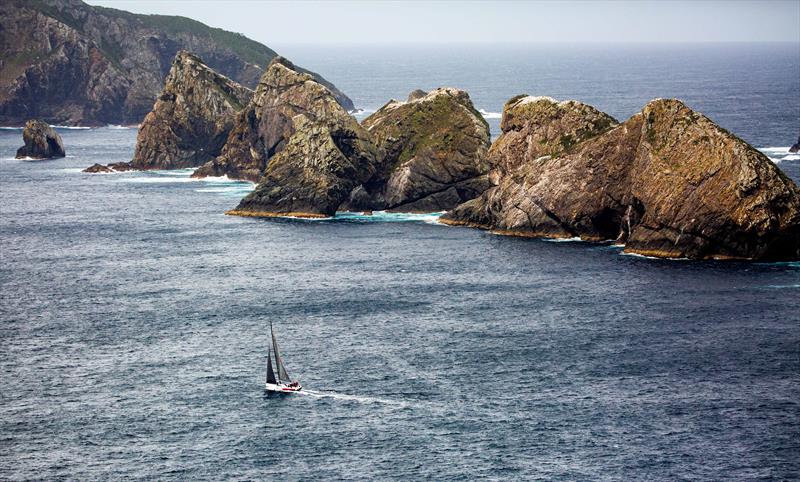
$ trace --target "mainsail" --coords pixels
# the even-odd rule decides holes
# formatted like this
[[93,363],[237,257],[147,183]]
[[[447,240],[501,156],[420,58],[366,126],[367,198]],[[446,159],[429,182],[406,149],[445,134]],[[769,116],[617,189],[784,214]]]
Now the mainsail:
[[291,380],[286,369],[279,351],[277,340],[271,322],[270,322],[273,345],[273,347],[275,354],[276,364],[278,371],[278,379],[283,382],[290,382]]
[[268,354],[267,375],[266,379],[266,383],[271,384],[277,384],[277,382],[274,371],[273,370],[271,354],[271,349],[270,349]]

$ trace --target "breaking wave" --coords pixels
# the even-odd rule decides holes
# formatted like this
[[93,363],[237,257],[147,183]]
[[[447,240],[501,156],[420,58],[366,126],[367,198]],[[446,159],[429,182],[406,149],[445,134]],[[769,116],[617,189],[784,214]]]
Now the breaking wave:
[[543,241],[556,243],[571,242],[581,242],[583,241],[580,237],[576,236],[577,237],[565,238],[542,238]]
[[479,109],[479,113],[486,119],[501,119],[503,114],[494,112],[489,112],[483,109]]
[[374,211],[371,215],[360,212],[355,212],[344,211],[337,212],[334,218],[328,218],[333,221],[358,223],[381,222],[424,222],[434,224],[438,224],[438,220],[444,213],[444,211],[433,213],[405,213],[381,211]]
[[758,148],[758,150],[767,156],[771,160],[776,164],[780,163],[784,161],[795,161],[800,160],[800,154],[796,153],[790,153],[789,151],[790,147],[766,147]]

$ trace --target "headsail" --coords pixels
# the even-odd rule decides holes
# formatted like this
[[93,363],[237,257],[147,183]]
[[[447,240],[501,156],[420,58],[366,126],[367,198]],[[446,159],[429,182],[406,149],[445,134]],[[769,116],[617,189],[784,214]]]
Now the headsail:
[[266,379],[266,383],[271,384],[278,384],[273,370],[271,354],[271,350],[270,348],[268,355],[267,374]]
[[279,351],[277,340],[271,322],[270,322],[273,345],[274,353],[275,351],[276,364],[278,371],[278,379],[283,382],[283,381],[290,382],[291,380],[286,369]]

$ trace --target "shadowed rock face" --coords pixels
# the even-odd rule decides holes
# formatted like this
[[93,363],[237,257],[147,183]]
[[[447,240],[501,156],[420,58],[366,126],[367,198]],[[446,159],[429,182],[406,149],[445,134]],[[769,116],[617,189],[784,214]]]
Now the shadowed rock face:
[[253,180],[263,168],[264,172],[255,190],[241,201],[239,206],[229,214],[251,216],[272,216],[289,215],[314,217],[332,215],[353,189],[373,174],[378,153],[366,130],[338,104],[330,91],[307,74],[300,72],[289,62],[277,57],[270,65],[261,80],[251,104],[238,115],[236,124],[220,157],[202,167],[195,175],[221,174]]
[[[184,49],[201,56],[211,68],[248,87],[255,86],[265,67],[277,54],[267,47],[235,33],[213,28],[184,17],[135,14],[119,10],[88,5],[78,0],[4,0],[0,5],[0,43],[3,47],[3,60],[0,64],[0,124],[19,125],[26,119],[36,117],[55,124],[101,125],[139,123],[150,110],[161,90],[172,60],[180,49]],[[347,110],[353,109],[352,101],[319,75],[311,73],[319,82],[327,86]]]
[[23,158],[44,159],[65,157],[65,152],[61,138],[57,132],[46,123],[39,120],[30,120],[26,123],[23,133],[24,146],[20,147],[17,151],[16,158]]
[[412,212],[432,212],[446,210],[478,195],[490,186],[487,175],[489,168],[486,157],[490,142],[488,124],[474,108],[467,93],[457,89],[441,88],[429,93],[417,90],[411,93],[407,102],[391,101],[362,122],[385,154],[375,174],[365,183],[354,190],[344,209],[360,211],[371,210],[388,210]]
[[174,59],[163,90],[152,110],[145,118],[138,132],[136,150],[130,166],[137,169],[174,169],[198,166],[218,156],[233,126],[235,114],[246,106],[252,96],[253,92],[207,67],[200,58],[182,50]]
[[[506,151],[507,166],[519,163],[507,174],[499,176],[498,184],[478,198],[461,205],[443,219],[445,223],[472,226],[520,236],[573,237],[594,241],[613,239],[625,243],[625,252],[663,257],[770,259],[795,259],[800,257],[800,189],[761,153],[677,100],[658,100],[651,102],[640,112],[622,124],[564,148],[555,156],[532,158],[522,142],[518,149]],[[548,129],[537,120],[533,130]]]

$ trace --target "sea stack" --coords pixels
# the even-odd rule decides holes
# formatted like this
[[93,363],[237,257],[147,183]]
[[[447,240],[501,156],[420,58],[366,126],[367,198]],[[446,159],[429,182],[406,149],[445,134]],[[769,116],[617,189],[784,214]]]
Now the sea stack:
[[236,124],[220,157],[202,167],[196,175],[227,175],[252,180],[257,179],[262,169],[264,173],[254,191],[240,202],[239,206],[228,214],[248,216],[288,216],[319,217],[332,215],[355,187],[368,179],[374,172],[379,154],[368,133],[336,100],[331,91],[308,74],[300,71],[286,59],[276,58],[271,63],[262,78],[250,105],[237,116]]
[[218,156],[233,126],[235,114],[247,105],[254,92],[207,67],[199,57],[185,51],[179,51],[173,61],[163,89],[151,111],[145,118],[138,132],[136,148],[131,166],[136,169],[174,169],[196,167]]
[[461,205],[442,219],[447,224],[473,226],[513,235],[539,237],[577,237],[590,241],[614,240],[625,244],[625,252],[660,257],[706,259],[796,259],[800,257],[800,190],[766,156],[676,99],[657,99],[622,124],[604,123],[594,130],[577,129],[572,137],[564,137],[552,151],[544,154],[536,146],[548,144],[552,136],[537,140],[535,132],[560,131],[569,125],[550,125],[554,118],[517,110],[520,104],[535,104],[537,98],[520,96],[507,104],[503,114],[503,133],[491,149],[490,160],[498,184],[478,198]]
[[490,144],[489,126],[475,109],[466,91],[450,88],[439,88],[429,93],[419,90],[412,91],[405,102],[392,100],[362,122],[384,154],[375,174],[352,193],[344,209],[355,211],[374,210],[388,210],[408,212],[431,212],[447,210],[480,194],[491,185],[488,179],[489,166],[486,157]]
[[194,177],[223,176],[255,182],[260,180],[270,159],[284,148],[295,131],[293,119],[297,114],[304,114],[315,119],[338,115],[346,111],[335,101],[331,104],[331,91],[283,57],[275,57],[262,76],[250,103],[236,115],[233,127],[219,157],[205,164],[194,173]]
[[17,150],[16,154],[16,158],[47,159],[65,157],[65,152],[62,140],[59,134],[50,126],[41,120],[33,119],[26,122],[23,132],[23,137],[24,145]]

